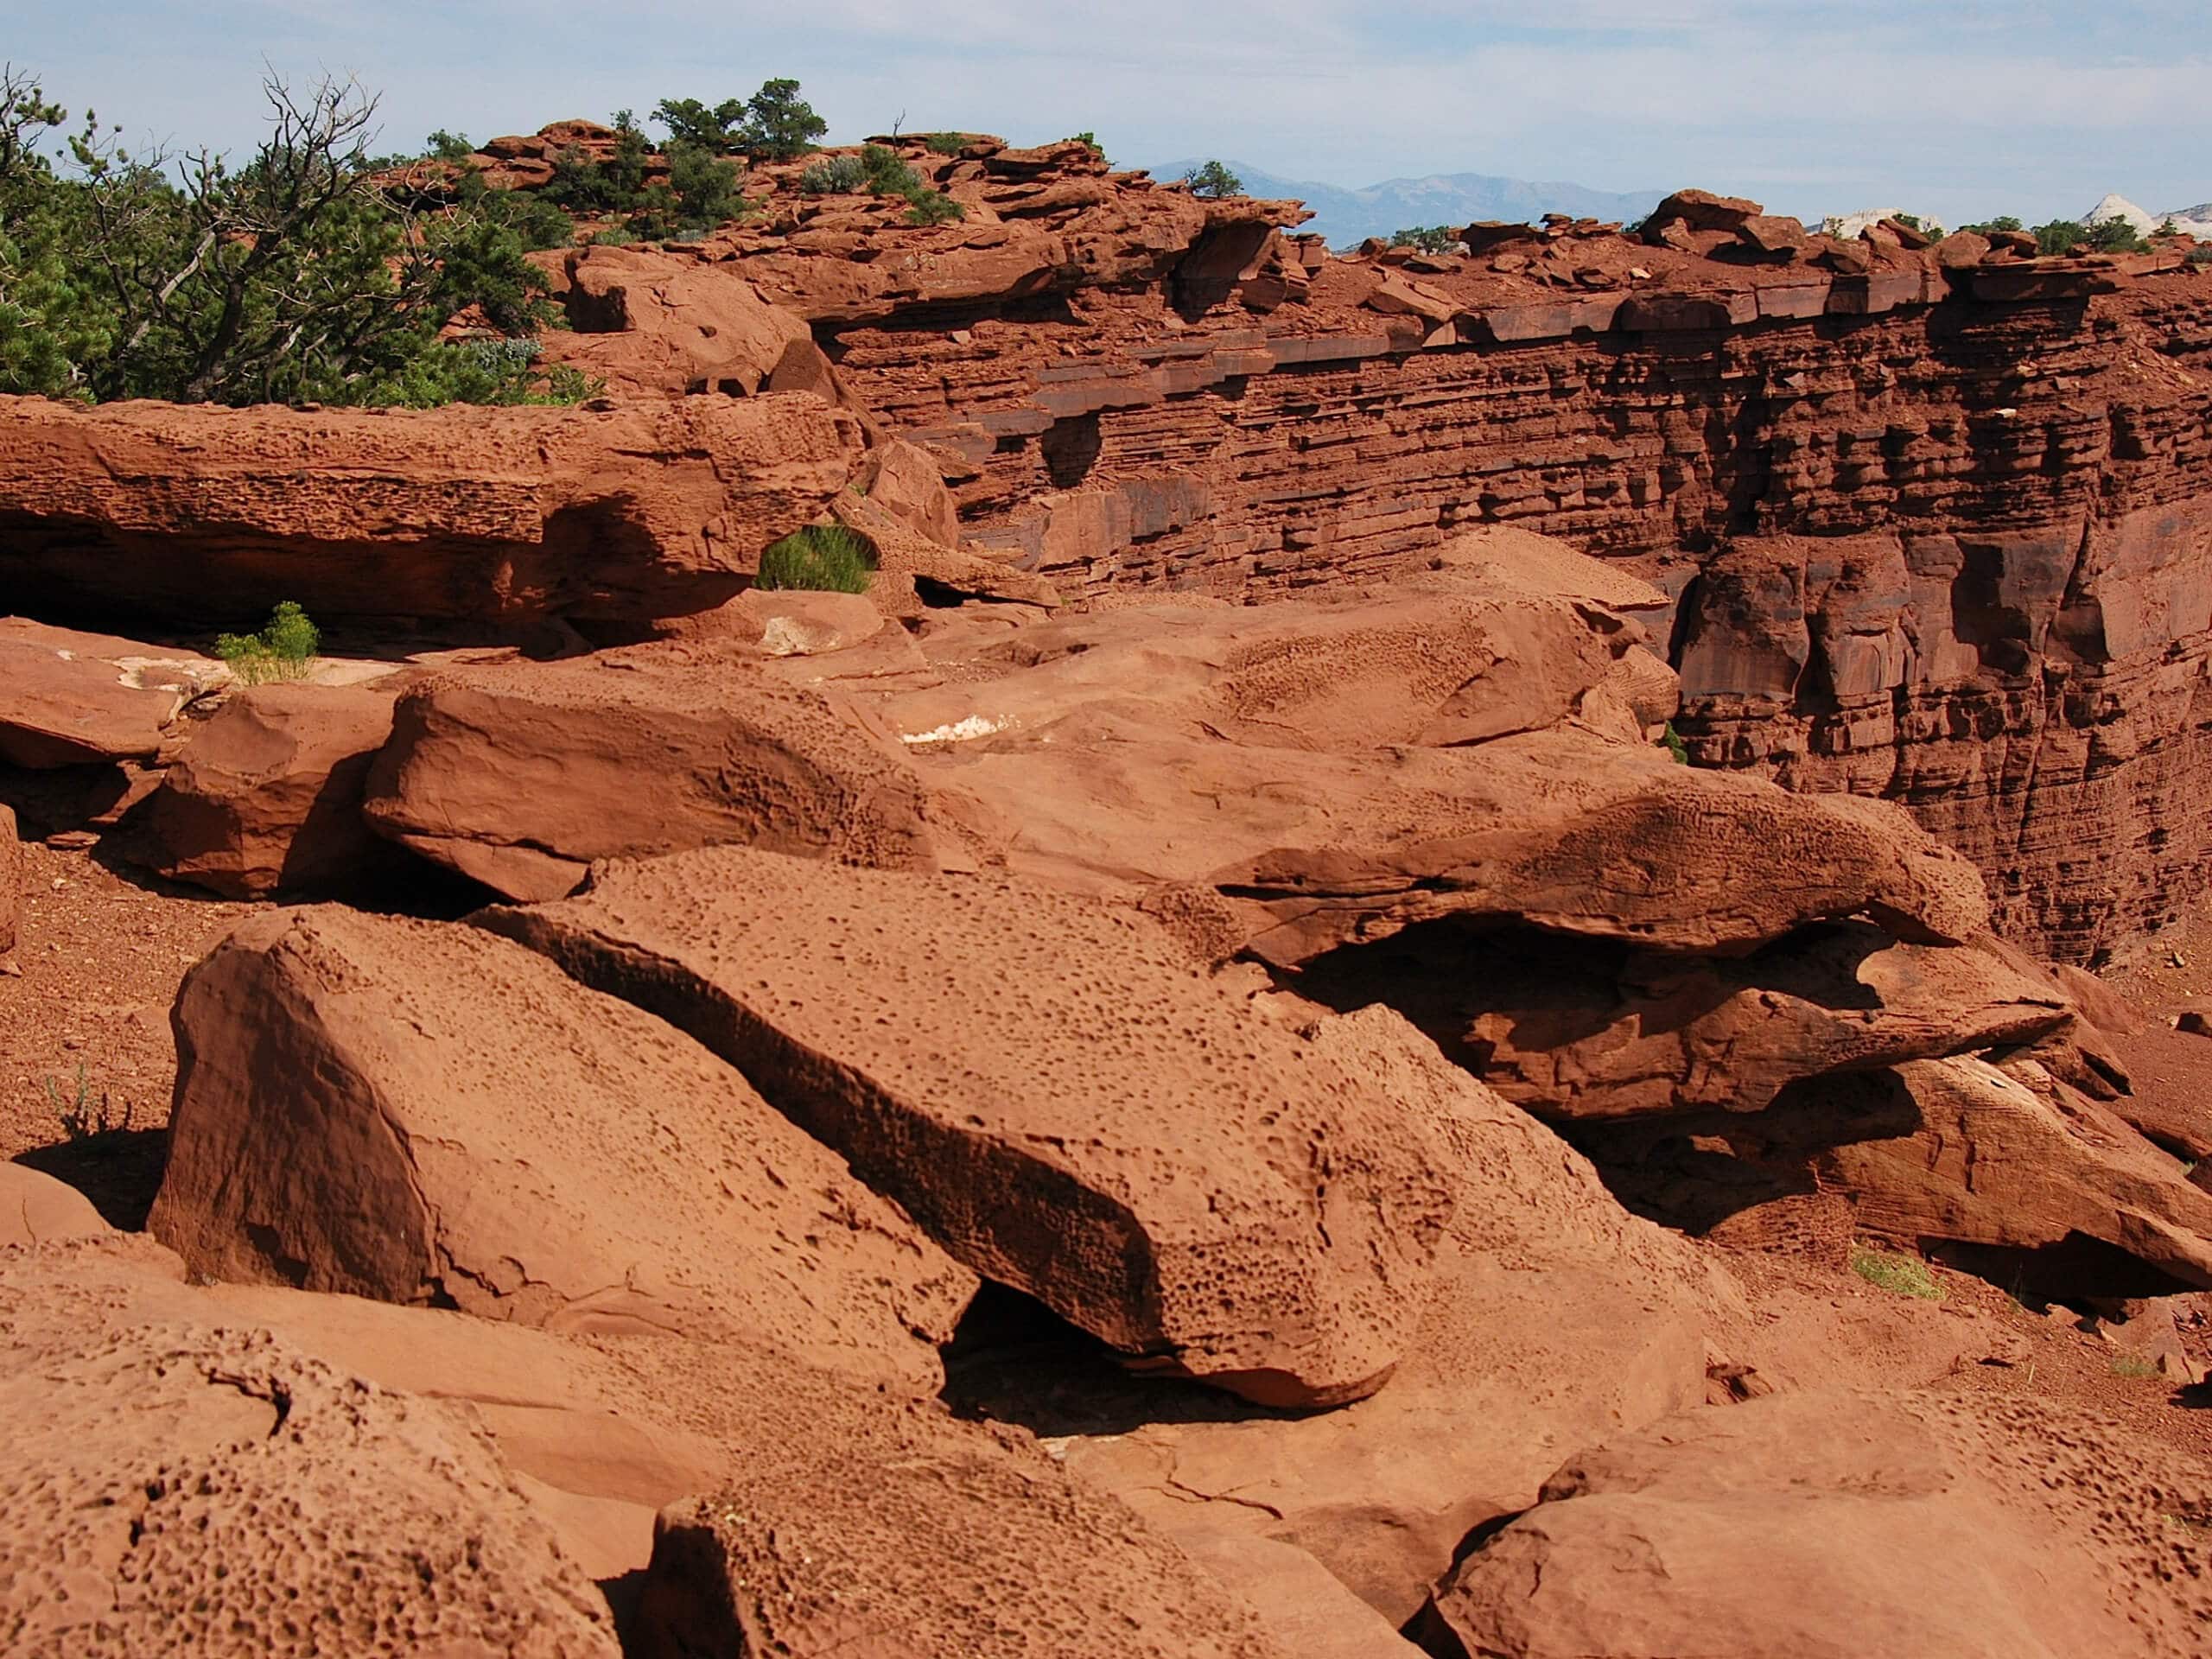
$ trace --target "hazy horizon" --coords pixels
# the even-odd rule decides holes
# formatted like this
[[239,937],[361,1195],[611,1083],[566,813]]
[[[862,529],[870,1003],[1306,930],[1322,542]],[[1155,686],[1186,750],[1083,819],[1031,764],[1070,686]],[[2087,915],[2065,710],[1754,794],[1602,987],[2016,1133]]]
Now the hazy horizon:
[[440,126],[483,138],[629,106],[643,118],[660,98],[744,95],[771,74],[797,77],[841,143],[887,129],[966,128],[1033,143],[1090,129],[1119,164],[1158,166],[1193,154],[1234,157],[1279,176],[1359,189],[1388,181],[1471,172],[1632,193],[1691,185],[1753,197],[1801,217],[1892,205],[1956,222],[2009,212],[2031,220],[2075,216],[2109,190],[2160,213],[2212,198],[2212,60],[2200,3],[2120,0],[2093,10],[2055,3],[1910,5],[1901,1],[1559,0],[1533,22],[1516,5],[1410,3],[1380,12],[1332,0],[1226,0],[1206,12],[1144,0],[1064,15],[998,0],[925,14],[869,0],[822,0],[804,10],[683,0],[588,16],[491,1],[459,13],[412,0],[335,12],[313,0],[219,0],[188,11],[122,0],[98,15],[48,13],[16,22],[6,53],[76,115],[92,106],[131,136],[245,151],[259,136],[262,60],[294,81],[349,73],[382,94],[383,148],[410,149]]

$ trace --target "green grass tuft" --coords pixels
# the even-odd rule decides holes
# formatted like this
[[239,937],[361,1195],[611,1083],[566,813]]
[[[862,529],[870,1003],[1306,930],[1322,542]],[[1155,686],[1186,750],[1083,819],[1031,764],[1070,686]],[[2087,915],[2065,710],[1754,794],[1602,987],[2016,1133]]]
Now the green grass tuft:
[[1878,1250],[1864,1245],[1854,1246],[1851,1262],[1852,1270],[1863,1279],[1879,1288],[1919,1300],[1942,1301],[1944,1294],[1923,1263],[1915,1257]]
[[764,550],[754,586],[766,589],[827,591],[861,594],[870,586],[878,560],[873,543],[862,534],[842,525],[808,525],[779,539]]
[[2130,1378],[2148,1378],[2159,1375],[2158,1368],[2154,1362],[2138,1356],[2122,1355],[2111,1360],[2110,1369],[2115,1376]]

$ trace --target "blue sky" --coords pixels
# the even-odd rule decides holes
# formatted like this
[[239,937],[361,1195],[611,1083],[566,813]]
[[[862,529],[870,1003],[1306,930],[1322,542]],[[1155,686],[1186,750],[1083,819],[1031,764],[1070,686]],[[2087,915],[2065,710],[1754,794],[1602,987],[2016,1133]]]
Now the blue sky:
[[1143,0],[1076,7],[1030,0],[920,4],[880,0],[688,0],[620,6],[414,0],[346,5],[308,0],[111,0],[96,8],[16,0],[3,50],[76,111],[90,104],[133,133],[244,149],[257,137],[261,59],[296,79],[345,71],[382,91],[385,148],[410,147],[438,125],[483,137],[675,95],[718,99],[778,74],[797,76],[841,142],[887,128],[903,111],[908,130],[962,126],[1033,142],[1090,128],[1121,164],[1142,165],[1201,153],[1239,157],[1278,174],[1355,186],[1395,175],[1470,171],[1634,189],[1693,185],[1751,196],[1801,216],[1889,205],[1959,221],[2010,210],[2032,220],[2078,212],[2113,189],[2157,212],[2212,200],[2212,11],[2202,0],[1940,3],[1940,0],[1541,0],[1541,3],[1340,3],[1334,0]]

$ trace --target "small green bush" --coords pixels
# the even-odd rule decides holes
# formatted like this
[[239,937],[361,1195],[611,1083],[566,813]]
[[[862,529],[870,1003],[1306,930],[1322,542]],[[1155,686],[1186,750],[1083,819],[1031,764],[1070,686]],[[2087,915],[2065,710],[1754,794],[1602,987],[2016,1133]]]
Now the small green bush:
[[942,131],[927,134],[924,139],[925,145],[931,153],[947,156],[957,155],[968,143],[968,135],[961,132]]
[[1423,252],[1439,255],[1451,251],[1459,245],[1459,239],[1457,231],[1447,226],[1408,227],[1395,232],[1389,239],[1392,245],[1413,247]]
[[964,219],[964,210],[961,204],[941,192],[925,190],[912,197],[906,219],[909,224],[918,226],[930,226]]
[[311,668],[321,644],[320,632],[296,602],[287,601],[276,605],[267,626],[256,635],[220,635],[215,653],[227,664],[238,682],[248,686],[305,677]]
[[1105,159],[1105,154],[1094,132],[1090,130],[1070,136],[1065,142],[1080,143],[1085,145],[1099,156],[1102,161]]
[[763,551],[754,586],[766,589],[827,591],[861,594],[870,586],[877,563],[876,550],[867,537],[842,525],[808,525],[778,540]]
[[855,194],[867,188],[869,182],[868,172],[859,156],[838,156],[814,162],[803,170],[798,181],[800,190],[810,194]]
[[870,144],[863,146],[859,157],[868,188],[875,194],[911,196],[925,188],[918,175],[893,151],[884,146]]
[[1240,178],[1218,160],[1209,160],[1187,171],[1182,181],[1195,195],[1214,198],[1237,197],[1245,193]]
[[1662,734],[1655,742],[1655,746],[1666,750],[1676,764],[1685,766],[1690,765],[1688,747],[1670,721],[1665,724]]
[[129,1102],[124,1103],[119,1116],[112,1108],[109,1093],[104,1090],[94,1092],[85,1062],[80,1061],[75,1065],[73,1091],[67,1090],[50,1074],[42,1080],[47,1101],[57,1116],[67,1141],[77,1142],[130,1129],[134,1109]]
[[1884,1290],[1920,1300],[1942,1301],[1944,1294],[1923,1262],[1911,1256],[1878,1250],[1864,1245],[1854,1246],[1851,1262],[1852,1270],[1868,1282]]
[[2192,249],[2186,257],[2186,263],[2196,267],[2212,265],[2212,243]]

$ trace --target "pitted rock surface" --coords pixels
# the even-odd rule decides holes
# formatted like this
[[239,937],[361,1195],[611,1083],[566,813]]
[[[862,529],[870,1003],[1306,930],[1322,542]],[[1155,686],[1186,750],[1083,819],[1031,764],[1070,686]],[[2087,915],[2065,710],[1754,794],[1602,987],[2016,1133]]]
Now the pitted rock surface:
[[893,868],[934,868],[940,854],[924,787],[905,760],[831,694],[785,684],[740,657],[659,645],[597,658],[443,673],[411,687],[398,702],[392,735],[369,774],[365,814],[378,831],[510,897],[528,902],[570,893],[597,858],[642,857],[730,842]]
[[939,1374],[936,1353],[973,1290],[974,1279],[759,1096],[735,1071],[677,1031],[569,980],[537,956],[476,929],[319,907],[253,918],[188,976],[175,1012],[181,1062],[168,1169],[149,1226],[202,1274],[464,1308],[492,1319],[579,1332],[674,1332],[777,1343],[818,1363],[926,1389]]
[[456,1659],[614,1659],[620,1651],[601,1594],[536,1517],[483,1433],[452,1408],[382,1390],[259,1332],[200,1321],[116,1321],[108,1296],[71,1275],[67,1255],[0,1250],[0,1646],[24,1659],[147,1659],[178,1655],[374,1659],[435,1653]]
[[588,893],[553,905],[486,912],[477,919],[550,955],[574,975],[666,1018],[742,1069],[761,1092],[979,1274],[1027,1292],[1115,1346],[1272,1404],[1330,1404],[1371,1392],[1389,1375],[1418,1318],[1452,1204],[1424,1127],[1404,1119],[1359,1076],[1267,1026],[1195,968],[1174,938],[1135,913],[1004,877],[893,874],[725,848],[596,868]]

